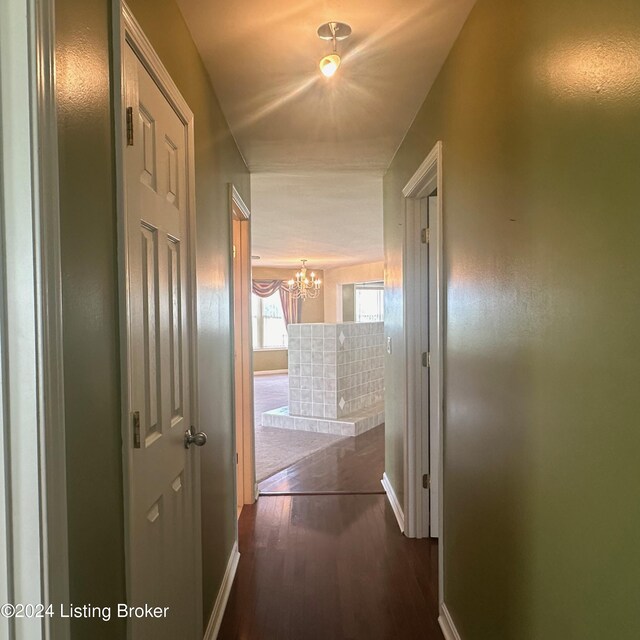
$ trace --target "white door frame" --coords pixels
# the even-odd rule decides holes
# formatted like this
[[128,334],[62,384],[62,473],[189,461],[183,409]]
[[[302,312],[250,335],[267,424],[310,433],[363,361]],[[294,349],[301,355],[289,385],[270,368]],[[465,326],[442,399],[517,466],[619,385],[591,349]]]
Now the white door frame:
[[0,423],[3,431],[0,440],[0,602],[54,604],[56,617],[0,619],[0,637],[44,639],[69,637],[68,621],[57,616],[59,604],[68,604],[69,596],[65,432],[64,414],[57,115],[55,92],[55,51],[54,4],[52,0],[20,0],[0,3],[0,122],[2,159],[0,173],[1,240],[0,259]]
[[[190,292],[190,332],[191,338],[189,348],[191,366],[190,377],[191,415],[195,425],[199,423],[198,398],[197,326],[196,236],[194,115],[125,2],[118,0],[114,3],[114,88],[117,196],[118,212],[118,250],[122,401],[123,472],[125,536],[125,557],[127,577],[127,594],[131,594],[130,556],[132,547],[130,528],[132,513],[131,489],[133,454],[133,429],[130,414],[131,382],[129,378],[130,364],[130,346],[128,338],[128,328],[130,314],[128,288],[127,212],[126,201],[124,149],[126,142],[126,99],[124,81],[124,52],[127,45],[131,47],[187,129],[186,157],[187,163],[187,196],[188,236],[186,240],[189,254]],[[200,574],[192,596],[196,599],[198,620],[202,620],[202,599],[201,524],[199,516],[195,524],[194,540],[195,565]],[[200,487],[198,483],[193,488],[194,503],[198,506],[195,514],[200,515]],[[194,477],[199,478],[199,456],[193,456]],[[131,626],[128,622],[128,637],[131,637]]]
[[[443,547],[442,530],[442,504],[443,400],[443,374],[445,283],[443,273],[443,242],[442,143],[438,141],[433,149],[403,189],[403,197],[406,235],[405,240],[404,274],[407,380],[406,411],[407,419],[405,442],[405,534],[409,537],[440,537],[440,555]],[[437,189],[438,195],[436,232],[428,238],[430,251],[435,251],[435,270],[434,279],[436,287],[435,308],[431,312],[436,319],[436,345],[431,345],[430,384],[432,395],[431,423],[430,427],[432,439],[436,440],[435,447],[430,453],[428,466],[423,459],[423,453],[428,445],[429,434],[423,432],[422,399],[421,385],[422,357],[420,324],[421,320],[420,300],[422,295],[423,277],[420,264],[422,238],[420,201]],[[430,532],[424,512],[424,497],[423,478],[425,474],[430,474],[432,503],[435,499],[436,518],[432,520],[435,530]],[[434,405],[433,396],[437,399]]]
[[[234,444],[239,457],[238,463],[242,480],[240,486],[236,486],[236,504],[254,504],[257,494],[257,484],[255,478],[255,454],[254,431],[252,342],[251,311],[251,212],[233,184],[229,184],[229,197],[230,221],[232,225],[234,220],[240,222],[241,233],[240,246],[234,246],[233,231],[230,235],[232,245],[230,253],[231,257],[231,324],[233,335],[234,355],[233,359],[234,365],[234,425],[237,426],[238,412],[241,420],[241,442]],[[238,381],[236,369],[235,344],[240,332],[242,353],[238,356],[242,359],[241,373],[240,404],[239,408],[235,387]],[[243,277],[243,290],[239,292],[235,290],[235,278],[238,261],[242,262],[244,269],[240,272]],[[246,305],[238,318],[235,313],[235,301],[238,294],[244,296]],[[234,428],[234,439],[238,429]]]

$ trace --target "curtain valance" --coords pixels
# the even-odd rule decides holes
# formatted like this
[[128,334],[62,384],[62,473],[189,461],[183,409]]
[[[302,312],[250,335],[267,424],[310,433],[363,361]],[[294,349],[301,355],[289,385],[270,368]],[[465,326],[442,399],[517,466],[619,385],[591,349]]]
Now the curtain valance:
[[292,296],[287,285],[286,281],[278,280],[262,280],[254,279],[252,282],[252,290],[254,294],[262,298],[268,298],[279,290],[283,313],[284,320],[286,325],[300,323],[301,315],[302,300]]

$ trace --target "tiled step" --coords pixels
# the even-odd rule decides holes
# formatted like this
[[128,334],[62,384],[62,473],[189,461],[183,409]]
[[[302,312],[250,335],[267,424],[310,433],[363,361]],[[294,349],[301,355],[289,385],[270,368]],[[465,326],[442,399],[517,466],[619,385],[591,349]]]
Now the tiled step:
[[272,427],[347,436],[357,436],[383,423],[384,419],[384,405],[381,403],[366,410],[338,419],[327,419],[290,415],[288,406],[262,413],[262,426],[267,427]]

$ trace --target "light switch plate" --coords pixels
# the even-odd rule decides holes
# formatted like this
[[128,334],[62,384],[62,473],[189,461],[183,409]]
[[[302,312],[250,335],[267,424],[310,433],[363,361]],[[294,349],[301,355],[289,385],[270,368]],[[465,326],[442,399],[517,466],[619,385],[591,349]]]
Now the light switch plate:
[[387,338],[387,343],[386,350],[389,355],[391,355],[392,351],[392,339],[389,335]]

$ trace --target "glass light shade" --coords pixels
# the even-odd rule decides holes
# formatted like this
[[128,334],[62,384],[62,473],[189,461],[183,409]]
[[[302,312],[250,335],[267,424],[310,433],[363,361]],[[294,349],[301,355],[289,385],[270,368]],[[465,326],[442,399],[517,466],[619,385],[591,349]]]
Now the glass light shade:
[[329,77],[333,76],[337,70],[340,65],[341,59],[338,54],[334,53],[326,56],[321,60],[319,65],[320,69],[324,76]]

